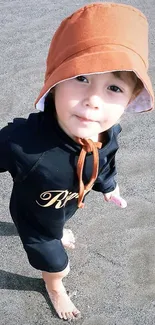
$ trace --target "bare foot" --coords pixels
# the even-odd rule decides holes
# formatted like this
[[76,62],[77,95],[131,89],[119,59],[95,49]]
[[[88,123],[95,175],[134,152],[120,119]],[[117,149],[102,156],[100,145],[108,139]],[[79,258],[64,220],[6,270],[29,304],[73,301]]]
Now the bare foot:
[[75,306],[70,299],[66,292],[65,288],[63,286],[63,289],[58,292],[54,290],[48,291],[47,287],[46,285],[46,289],[53,305],[58,315],[61,319],[67,320],[72,319],[79,318],[81,314],[80,312]]
[[63,236],[61,240],[64,247],[74,249],[75,247],[75,238],[73,233],[70,229],[66,229],[64,228],[63,232]]

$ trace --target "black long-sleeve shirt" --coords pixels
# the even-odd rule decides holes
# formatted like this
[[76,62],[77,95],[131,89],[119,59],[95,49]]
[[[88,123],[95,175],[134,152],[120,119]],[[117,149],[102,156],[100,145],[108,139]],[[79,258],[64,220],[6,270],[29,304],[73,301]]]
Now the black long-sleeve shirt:
[[[51,119],[50,115],[44,112],[30,114],[28,119],[19,118],[10,123],[0,131],[0,172],[9,171],[13,178],[14,183],[10,203],[10,212],[18,230],[23,243],[31,243],[43,240],[47,238],[53,238],[60,239],[62,236],[63,227],[66,221],[74,214],[78,207],[77,202],[79,188],[79,184],[76,170],[78,158],[81,150],[81,146],[68,136],[59,126],[55,118]],[[106,135],[106,143],[99,151],[99,169],[98,176],[93,186],[93,190],[105,193],[115,190],[116,184],[114,177],[116,173],[115,162],[115,154],[118,148],[117,136],[121,130],[119,123],[103,133]],[[93,161],[92,153],[88,153],[84,164],[83,177],[84,184],[88,183],[92,173]]]

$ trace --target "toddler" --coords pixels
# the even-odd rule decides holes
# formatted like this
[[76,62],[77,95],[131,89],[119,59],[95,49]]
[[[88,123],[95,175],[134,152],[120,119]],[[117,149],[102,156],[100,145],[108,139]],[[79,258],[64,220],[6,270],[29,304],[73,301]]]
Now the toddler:
[[151,82],[147,73],[148,65],[148,25],[145,16],[137,9],[130,6],[121,4],[96,2],[85,6],[63,20],[52,39],[47,59],[47,65],[44,85],[35,103],[38,112],[30,114],[27,119],[21,118],[15,119],[0,131],[0,172],[9,171],[13,179],[13,188],[10,203],[10,212],[31,265],[41,271],[49,297],[59,317],[66,320],[78,317],[80,313],[68,296],[62,281],[69,271],[69,263],[66,248],[75,248],[75,239],[71,230],[64,229],[65,224],[75,213],[78,208],[84,207],[84,199],[91,189],[103,193],[103,198],[107,201],[112,201],[121,207],[126,207],[126,202],[120,195],[118,185],[115,180],[116,171],[115,162],[115,155],[118,148],[117,137],[121,130],[118,121],[124,112],[143,112],[153,109],[154,97]]

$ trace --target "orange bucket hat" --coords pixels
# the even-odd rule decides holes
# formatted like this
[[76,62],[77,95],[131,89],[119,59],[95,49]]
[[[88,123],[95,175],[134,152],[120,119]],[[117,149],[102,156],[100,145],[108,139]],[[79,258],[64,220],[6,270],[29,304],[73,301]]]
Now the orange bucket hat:
[[147,20],[141,11],[129,5],[112,3],[100,3],[95,3],[89,4],[78,10],[70,16],[63,20],[56,32],[51,42],[47,59],[47,66],[44,85],[35,103],[37,109],[43,111],[45,97],[51,88],[60,82],[78,75],[83,74],[99,73],[124,70],[127,71],[133,71],[144,84],[144,88],[137,98],[129,104],[126,111],[131,111],[140,112],[152,109],[154,104],[154,95],[150,79],[147,73],[148,67],[148,25]]
[[[129,5],[112,3],[100,3],[95,3],[89,4],[78,10],[70,16],[63,20],[56,32],[51,42],[47,59],[47,65],[44,85],[35,103],[37,109],[43,112],[45,98],[51,89],[58,83],[82,74],[103,73],[117,71],[133,71],[142,82],[144,87],[136,98],[131,101],[127,107],[126,111],[133,112],[144,112],[152,109],[154,104],[154,95],[150,79],[147,72],[148,70],[148,25],[146,17],[137,9]],[[79,180],[79,193],[78,206],[83,207],[82,201],[85,194],[92,186],[98,174],[98,149],[102,145],[99,143],[94,143],[89,139],[81,139],[77,138],[78,142],[82,145],[82,148],[77,165],[77,173]],[[87,152],[93,152],[94,162],[92,176],[88,184],[85,186],[82,180],[83,169],[85,157]]]

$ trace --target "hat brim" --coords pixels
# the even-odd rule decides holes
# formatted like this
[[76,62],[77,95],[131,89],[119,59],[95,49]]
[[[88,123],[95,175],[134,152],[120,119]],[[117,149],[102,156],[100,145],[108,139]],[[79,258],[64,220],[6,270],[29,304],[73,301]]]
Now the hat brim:
[[120,71],[131,71],[135,72],[138,77],[144,85],[144,89],[142,97],[139,95],[139,99],[135,105],[129,105],[129,111],[135,111],[140,112],[147,111],[153,109],[154,103],[154,95],[152,87],[151,81],[147,73],[147,70],[143,60],[138,54],[127,48],[122,48],[122,50],[116,50],[116,46],[111,46],[108,50],[101,52],[96,51],[92,53],[80,53],[73,57],[69,58],[64,62],[56,69],[54,71],[45,82],[45,83],[35,103],[36,108],[43,111],[44,100],[48,92],[52,88],[57,84],[68,79],[73,78],[79,75],[84,74],[103,73],[107,72]]

